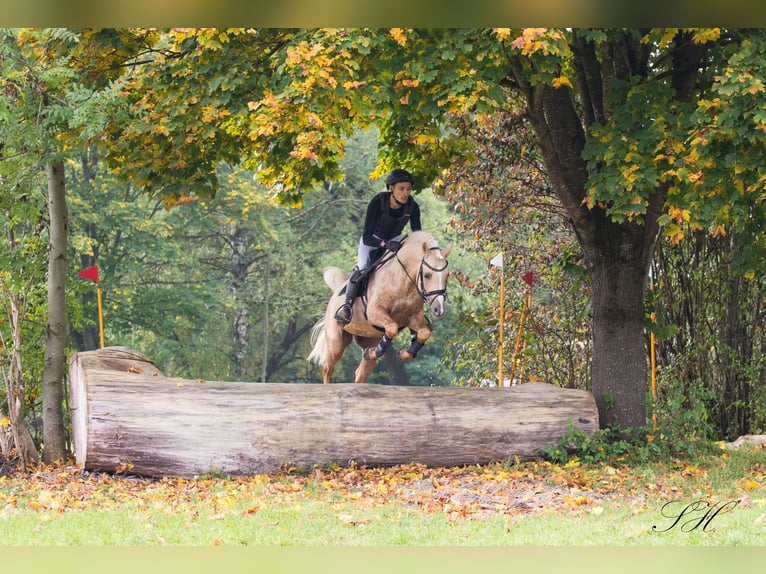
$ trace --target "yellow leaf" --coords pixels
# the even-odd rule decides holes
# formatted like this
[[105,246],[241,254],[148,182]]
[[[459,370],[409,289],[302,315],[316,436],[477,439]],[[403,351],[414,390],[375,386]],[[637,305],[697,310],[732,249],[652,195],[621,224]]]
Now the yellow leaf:
[[61,506],[59,502],[50,491],[44,490],[38,495],[38,502],[40,506],[47,509],[56,510]]
[[402,28],[393,28],[389,31],[391,35],[397,43],[401,46],[405,46],[407,41],[406,34]]
[[746,478],[742,480],[742,485],[745,490],[756,490],[760,488],[760,487],[759,483],[750,479]]
[[668,210],[669,217],[679,223],[688,222],[690,221],[690,214],[689,210],[677,208],[678,207],[670,207]]
[[700,44],[718,40],[720,36],[721,30],[720,28],[711,28],[709,29],[703,29],[699,31],[694,34],[693,39],[694,43]]
[[422,134],[415,136],[414,141],[417,145],[430,144],[436,141],[434,135],[425,134]]
[[9,427],[11,424],[11,420],[8,416],[4,416],[0,421],[0,427]]
[[558,89],[563,85],[573,90],[572,84],[566,76],[560,76],[553,79],[552,83],[554,88]]
[[590,504],[592,500],[585,496],[572,497],[568,496],[564,496],[563,499],[567,504],[573,508],[578,506]]

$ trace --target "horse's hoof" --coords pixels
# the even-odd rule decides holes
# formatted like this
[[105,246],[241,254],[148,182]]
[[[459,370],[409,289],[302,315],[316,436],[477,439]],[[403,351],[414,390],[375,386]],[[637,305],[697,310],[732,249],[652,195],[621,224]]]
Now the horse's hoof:
[[415,357],[406,350],[408,349],[401,349],[398,353],[398,357],[400,361],[405,362],[412,360]]
[[375,352],[375,348],[365,348],[363,354],[364,359],[368,361],[372,361],[377,359],[378,358]]

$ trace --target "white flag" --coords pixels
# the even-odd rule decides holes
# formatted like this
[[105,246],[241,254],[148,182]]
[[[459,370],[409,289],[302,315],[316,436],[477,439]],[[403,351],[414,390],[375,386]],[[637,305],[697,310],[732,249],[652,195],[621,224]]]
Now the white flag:
[[490,265],[497,266],[502,268],[503,266],[503,256],[502,252],[500,253],[490,260]]

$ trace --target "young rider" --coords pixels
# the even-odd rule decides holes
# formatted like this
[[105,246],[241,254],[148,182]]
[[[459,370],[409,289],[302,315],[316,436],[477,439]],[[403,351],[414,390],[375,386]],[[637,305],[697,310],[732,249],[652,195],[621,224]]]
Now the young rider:
[[363,232],[359,242],[357,264],[348,280],[344,302],[335,313],[335,320],[343,326],[351,322],[353,302],[358,293],[360,281],[371,272],[371,258],[385,248],[395,252],[399,249],[404,227],[409,223],[412,232],[421,230],[420,209],[417,203],[411,196],[413,184],[413,176],[405,169],[395,169],[387,175],[385,181],[387,190],[376,195],[368,205]]

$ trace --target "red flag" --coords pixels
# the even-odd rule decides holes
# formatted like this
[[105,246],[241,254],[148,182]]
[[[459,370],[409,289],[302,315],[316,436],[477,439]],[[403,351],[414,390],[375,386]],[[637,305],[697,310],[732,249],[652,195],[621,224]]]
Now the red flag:
[[529,271],[524,275],[523,274],[522,278],[530,287],[533,286],[534,275],[533,271]]
[[98,268],[96,264],[92,266],[87,268],[79,272],[78,276],[91,280],[98,283],[99,281],[98,272]]

